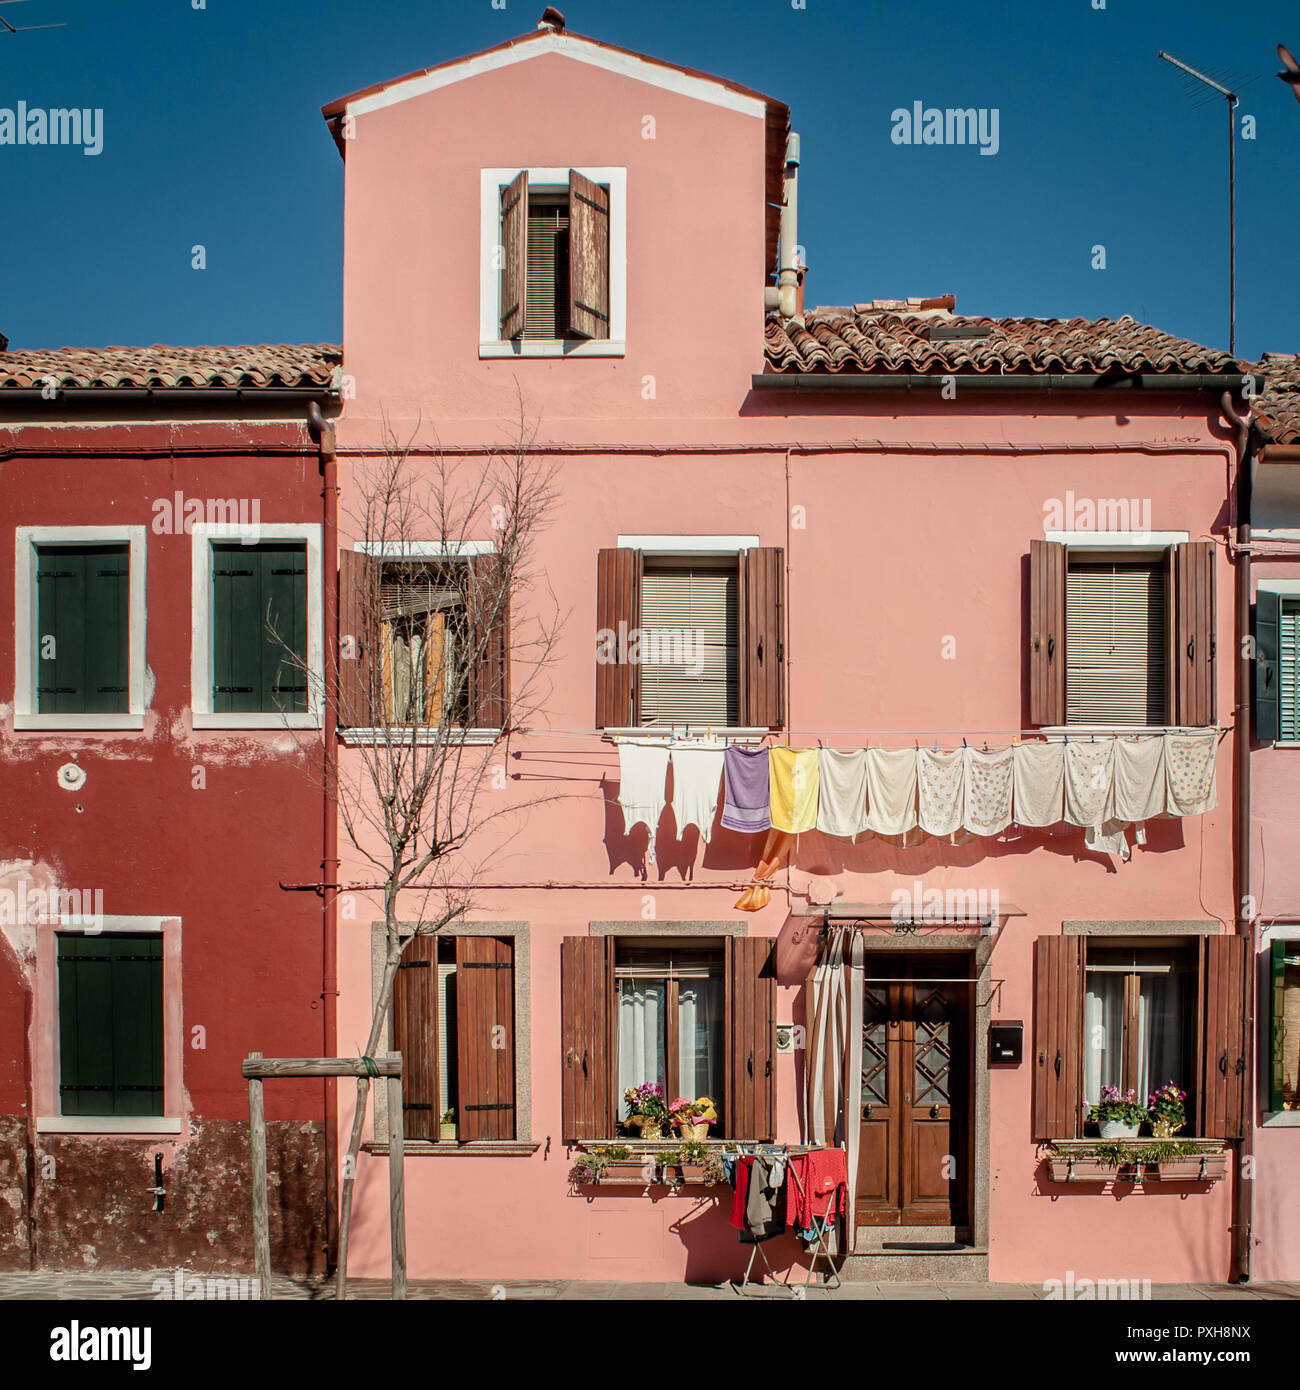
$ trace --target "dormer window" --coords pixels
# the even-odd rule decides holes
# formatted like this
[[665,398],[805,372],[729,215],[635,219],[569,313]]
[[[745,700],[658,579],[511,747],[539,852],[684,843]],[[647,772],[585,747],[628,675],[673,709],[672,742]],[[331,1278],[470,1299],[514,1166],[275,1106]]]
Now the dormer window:
[[625,169],[545,169],[483,170],[483,259],[480,356],[623,355],[626,293],[625,226]]

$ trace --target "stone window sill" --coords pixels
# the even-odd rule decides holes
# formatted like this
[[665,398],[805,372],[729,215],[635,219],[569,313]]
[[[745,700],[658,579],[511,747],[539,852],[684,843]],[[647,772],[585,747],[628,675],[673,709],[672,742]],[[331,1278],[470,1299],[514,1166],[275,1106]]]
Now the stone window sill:
[[[433,1142],[425,1140],[404,1141],[403,1157],[458,1157],[529,1156],[539,1149],[541,1141],[523,1140],[487,1140],[462,1142],[454,1141]],[[390,1147],[386,1141],[373,1141],[361,1145],[364,1152],[378,1156],[388,1156]]]
[[92,1135],[125,1135],[141,1137],[173,1136],[181,1132],[183,1122],[180,1118],[153,1116],[49,1116],[36,1118],[37,1132]]

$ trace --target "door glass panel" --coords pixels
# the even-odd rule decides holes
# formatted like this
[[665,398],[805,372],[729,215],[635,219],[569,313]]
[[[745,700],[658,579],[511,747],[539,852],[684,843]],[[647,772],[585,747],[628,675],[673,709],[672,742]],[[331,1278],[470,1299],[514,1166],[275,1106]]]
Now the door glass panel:
[[863,1026],[862,1097],[864,1104],[887,1105],[889,1092],[887,1057],[888,1051],[887,1028],[887,986],[869,983],[866,988]]
[[950,1099],[953,998],[951,985],[928,985],[919,983],[914,986],[916,992],[913,1014],[915,1030],[914,1057],[914,1105],[947,1105]]

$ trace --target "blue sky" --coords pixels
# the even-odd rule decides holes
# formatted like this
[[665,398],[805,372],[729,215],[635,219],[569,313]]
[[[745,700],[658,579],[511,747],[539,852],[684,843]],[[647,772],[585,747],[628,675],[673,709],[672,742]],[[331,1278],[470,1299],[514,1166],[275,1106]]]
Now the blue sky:
[[[571,0],[562,6],[572,30],[730,78],[787,101],[802,142],[800,234],[807,251],[811,304],[954,292],[959,312],[1067,317],[1130,314],[1197,341],[1227,347],[1227,119],[1221,98],[1200,107],[1155,53],[1162,46],[1195,66],[1232,75],[1257,135],[1238,139],[1238,353],[1300,350],[1300,288],[1296,252],[1300,215],[1300,105],[1274,75],[1279,40],[1300,54],[1300,8],[1291,0],[1261,0],[1242,8],[1199,0],[1168,4],[1121,0],[913,0],[810,0],[799,10],[788,0]],[[337,341],[341,332],[342,164],[318,112],[324,102],[375,82],[491,45],[535,26],[543,1],[350,0],[190,0],[27,0],[0,10],[15,25],[68,20],[67,28],[0,37],[0,104],[104,109],[104,152],[0,145],[0,243],[4,250],[0,325],[15,346]],[[998,108],[1000,151],[990,158],[972,148],[892,144],[890,112],[919,100],[928,106]],[[191,269],[190,246],[206,246],[207,269]],[[1092,246],[1106,246],[1106,269],[1092,269]]]

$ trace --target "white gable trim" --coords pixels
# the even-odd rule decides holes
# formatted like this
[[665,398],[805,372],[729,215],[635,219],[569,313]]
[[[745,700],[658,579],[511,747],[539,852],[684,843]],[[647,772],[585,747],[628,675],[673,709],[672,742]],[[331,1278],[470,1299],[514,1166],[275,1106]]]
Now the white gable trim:
[[469,57],[457,63],[399,81],[379,91],[347,103],[346,114],[353,117],[370,113],[489,72],[495,71],[554,52],[582,63],[738,113],[765,118],[767,107],[763,101],[728,89],[719,82],[698,77],[624,53],[616,52],[568,34],[551,34],[516,46]]

